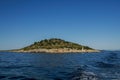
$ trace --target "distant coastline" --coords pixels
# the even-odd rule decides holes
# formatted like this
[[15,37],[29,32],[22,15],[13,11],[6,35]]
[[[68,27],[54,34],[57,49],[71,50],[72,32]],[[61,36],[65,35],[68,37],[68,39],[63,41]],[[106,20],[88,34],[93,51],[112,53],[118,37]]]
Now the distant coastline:
[[56,38],[52,38],[50,39],[46,39],[36,42],[35,42],[32,44],[26,47],[20,49],[12,50],[8,50],[11,52],[23,52],[28,53],[26,52],[33,53],[39,53],[43,52],[48,53],[76,53],[91,52],[101,52],[98,50],[94,49],[87,46],[85,46],[75,43],[71,42]]
[[43,52],[48,53],[78,53],[91,52],[101,52],[98,50],[83,50],[69,49],[35,49],[31,50],[11,50],[11,52],[18,52],[31,53],[39,53]]

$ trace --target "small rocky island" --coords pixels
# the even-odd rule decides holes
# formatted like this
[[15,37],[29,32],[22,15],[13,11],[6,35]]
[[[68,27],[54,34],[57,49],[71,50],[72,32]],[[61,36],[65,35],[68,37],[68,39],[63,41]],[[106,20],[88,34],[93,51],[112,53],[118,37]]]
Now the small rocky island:
[[36,42],[35,42],[29,46],[25,47],[21,49],[15,50],[12,51],[15,52],[32,52],[37,53],[41,52],[52,53],[64,53],[79,52],[99,52],[99,50],[96,50],[87,46],[85,46],[75,43],[66,41],[61,39],[55,38],[50,38],[52,39],[47,39]]

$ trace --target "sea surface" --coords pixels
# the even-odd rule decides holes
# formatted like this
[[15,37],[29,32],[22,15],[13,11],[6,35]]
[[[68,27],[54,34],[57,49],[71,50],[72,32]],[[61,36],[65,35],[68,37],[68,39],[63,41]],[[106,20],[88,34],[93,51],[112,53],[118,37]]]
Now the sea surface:
[[59,54],[41,53],[22,53],[4,52],[0,52],[0,80],[120,80],[120,51],[103,51],[99,53],[77,53]]

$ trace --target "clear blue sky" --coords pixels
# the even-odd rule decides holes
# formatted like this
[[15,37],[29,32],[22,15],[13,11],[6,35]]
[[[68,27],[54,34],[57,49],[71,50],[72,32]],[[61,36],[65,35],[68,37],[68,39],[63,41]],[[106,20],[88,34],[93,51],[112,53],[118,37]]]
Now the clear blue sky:
[[99,49],[114,50],[120,49],[120,0],[0,0],[0,50],[21,48],[27,45],[29,45],[35,41],[38,41],[42,39],[49,38],[61,38],[70,41],[89,46],[93,48]]

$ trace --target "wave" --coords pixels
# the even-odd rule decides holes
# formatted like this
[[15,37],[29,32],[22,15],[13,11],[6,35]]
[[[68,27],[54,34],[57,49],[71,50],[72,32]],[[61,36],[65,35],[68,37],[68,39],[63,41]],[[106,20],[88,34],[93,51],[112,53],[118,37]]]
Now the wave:
[[87,69],[81,68],[76,69],[78,70],[72,71],[74,72],[67,74],[69,75],[69,79],[67,80],[98,80],[99,79],[97,75],[93,72],[85,71]]

